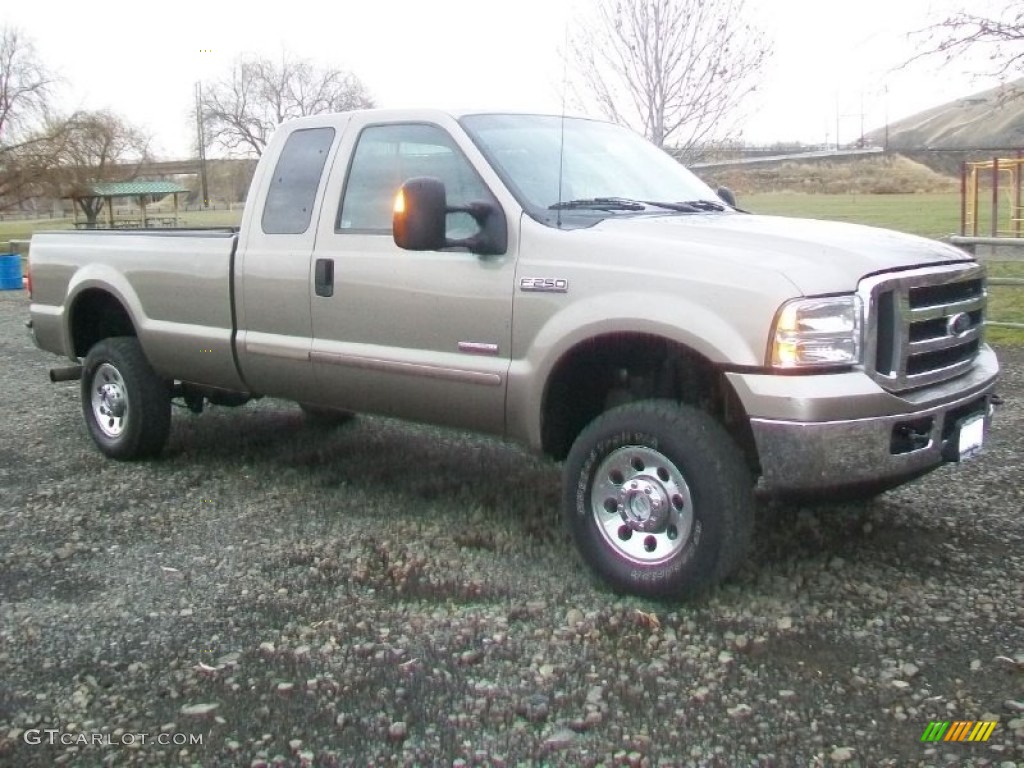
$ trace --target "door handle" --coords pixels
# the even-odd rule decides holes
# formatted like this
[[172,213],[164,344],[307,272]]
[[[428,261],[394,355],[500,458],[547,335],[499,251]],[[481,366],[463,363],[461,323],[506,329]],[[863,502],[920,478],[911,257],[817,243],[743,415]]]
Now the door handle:
[[332,297],[334,285],[334,263],[333,259],[320,258],[315,261],[315,291],[316,295],[324,297]]

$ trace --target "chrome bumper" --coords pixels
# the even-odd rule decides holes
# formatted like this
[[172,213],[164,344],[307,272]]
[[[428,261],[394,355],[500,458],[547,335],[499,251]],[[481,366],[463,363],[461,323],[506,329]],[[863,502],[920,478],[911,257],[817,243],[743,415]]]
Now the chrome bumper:
[[943,387],[943,396],[938,403],[925,397],[927,390],[915,392],[913,400],[905,400],[909,408],[904,412],[869,418],[814,422],[762,418],[754,417],[750,419],[762,470],[762,486],[768,491],[817,491],[867,485],[894,485],[921,475],[948,461],[959,461],[959,426],[967,419],[984,416],[986,438],[992,417],[991,397],[998,369],[994,356],[986,355],[987,371],[980,386],[976,379],[959,398],[949,398],[948,387]]

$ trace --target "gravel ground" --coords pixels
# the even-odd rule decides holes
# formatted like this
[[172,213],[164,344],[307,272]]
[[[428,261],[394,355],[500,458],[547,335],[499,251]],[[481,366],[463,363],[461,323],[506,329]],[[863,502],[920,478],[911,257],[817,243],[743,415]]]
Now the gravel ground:
[[[212,408],[200,416],[176,409],[171,441],[161,460],[127,465],[103,459],[90,443],[81,416],[76,383],[50,385],[45,370],[61,361],[34,348],[23,326],[28,298],[21,292],[0,293],[0,513],[0,765],[417,766],[1024,766],[1024,466],[1024,353],[1004,349],[1003,404],[983,459],[947,468],[870,504],[835,508],[766,506],[760,510],[754,551],[738,576],[698,604],[655,603],[613,595],[589,576],[567,540],[558,515],[558,468],[495,441],[369,417],[333,431],[309,428],[292,404],[267,399],[240,409]],[[999,721],[987,743],[920,742],[932,720]]]

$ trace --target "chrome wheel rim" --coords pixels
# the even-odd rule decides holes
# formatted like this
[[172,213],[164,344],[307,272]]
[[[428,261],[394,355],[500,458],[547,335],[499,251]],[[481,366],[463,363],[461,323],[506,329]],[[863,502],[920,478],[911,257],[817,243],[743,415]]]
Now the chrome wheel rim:
[[91,405],[95,421],[103,434],[109,438],[118,438],[123,432],[126,426],[128,401],[125,384],[121,375],[117,369],[108,363],[103,363],[96,370],[93,376],[91,391]]
[[693,525],[692,495],[682,473],[671,460],[657,450],[644,446],[624,446],[613,451],[599,464],[591,490],[591,508],[595,523],[605,542],[620,556],[638,565],[655,565],[665,562],[682,550],[689,538]]

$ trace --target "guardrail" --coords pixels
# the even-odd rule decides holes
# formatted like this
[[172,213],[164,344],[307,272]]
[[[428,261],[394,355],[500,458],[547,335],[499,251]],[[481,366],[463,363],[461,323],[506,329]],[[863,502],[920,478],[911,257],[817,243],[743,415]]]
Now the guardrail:
[[[948,238],[948,242],[971,253],[981,261],[995,261],[1024,262],[1024,238],[1012,237],[997,237],[952,235]],[[1024,287],[1024,278],[1006,277],[989,277],[988,284],[993,286]],[[986,320],[986,325],[1020,330],[1024,330],[1024,323]],[[997,249],[1009,249],[1001,251],[998,259],[992,256]]]

